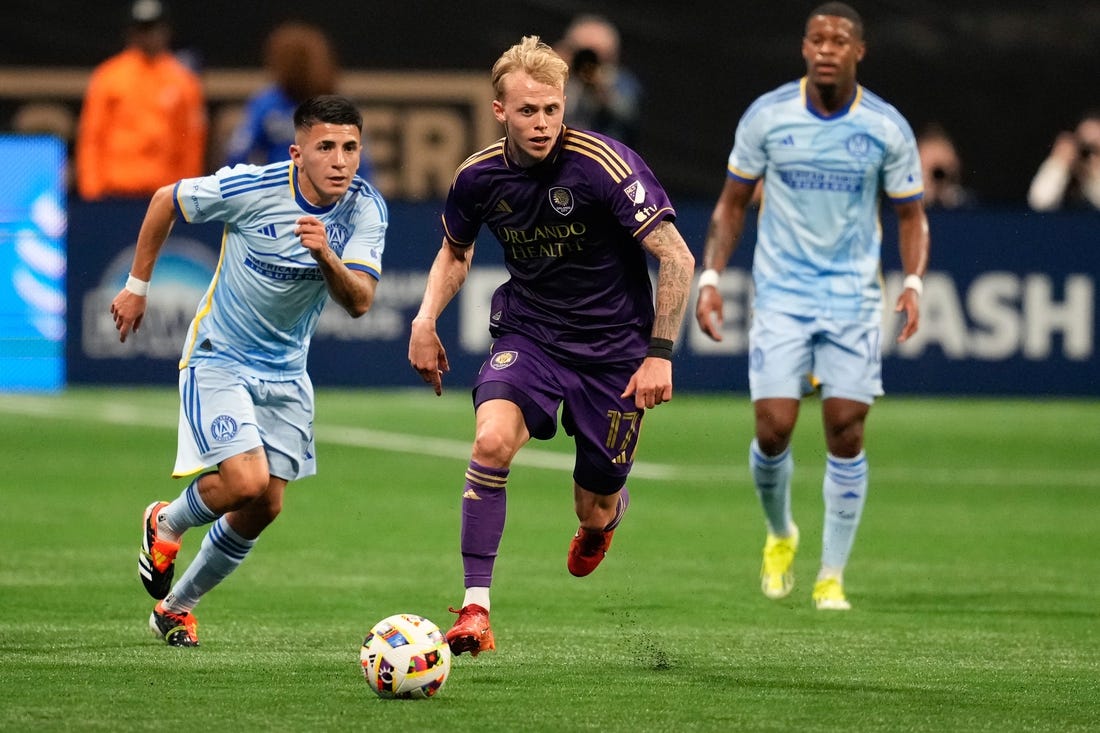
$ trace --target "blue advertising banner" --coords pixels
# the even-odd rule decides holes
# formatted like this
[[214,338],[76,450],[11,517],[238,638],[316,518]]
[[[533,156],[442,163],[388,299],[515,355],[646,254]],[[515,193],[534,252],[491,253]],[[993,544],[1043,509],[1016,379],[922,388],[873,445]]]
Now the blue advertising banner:
[[0,160],[5,161],[8,171],[0,182],[0,310],[0,391],[50,391],[60,389],[65,383],[64,353],[65,333],[65,239],[66,221],[64,183],[66,147],[58,138],[46,136],[0,136]]
[[[1100,214],[1090,212],[1038,215],[1024,211],[931,212],[933,246],[930,270],[926,278],[920,332],[903,346],[886,340],[884,376],[887,394],[1100,395],[1100,363],[1097,358],[1096,280],[1100,269]],[[186,329],[217,263],[221,227],[177,224],[154,271],[147,320],[137,336],[120,345],[108,312],[110,301],[124,284],[145,202],[73,203],[70,209],[69,264],[69,380],[74,383],[176,383],[176,365]],[[409,324],[419,304],[429,268],[439,246],[441,203],[392,202],[383,275],[374,307],[363,319],[352,319],[335,306],[326,309],[311,347],[310,372],[316,384],[348,386],[423,386],[406,361]],[[689,312],[673,359],[677,390],[747,390],[747,336],[751,298],[751,245],[737,251],[720,284],[727,303],[721,343],[702,336]],[[466,388],[489,349],[488,308],[491,291],[506,278],[500,246],[483,232],[468,282],[438,324],[452,368],[444,387]],[[699,258],[712,203],[679,204],[678,226]],[[884,216],[884,275],[888,303],[892,305],[901,287],[894,222]],[[899,326],[890,307],[884,315],[885,334],[896,334]]]

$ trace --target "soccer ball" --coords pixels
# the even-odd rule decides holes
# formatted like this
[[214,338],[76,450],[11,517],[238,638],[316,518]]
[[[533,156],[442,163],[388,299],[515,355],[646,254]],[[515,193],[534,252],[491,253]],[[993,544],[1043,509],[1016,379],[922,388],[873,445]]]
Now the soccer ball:
[[445,637],[436,624],[416,614],[397,614],[386,618],[375,624],[366,635],[361,648],[360,659],[363,673],[370,688],[381,698],[421,699],[431,697],[439,692],[448,677],[451,660],[451,652]]

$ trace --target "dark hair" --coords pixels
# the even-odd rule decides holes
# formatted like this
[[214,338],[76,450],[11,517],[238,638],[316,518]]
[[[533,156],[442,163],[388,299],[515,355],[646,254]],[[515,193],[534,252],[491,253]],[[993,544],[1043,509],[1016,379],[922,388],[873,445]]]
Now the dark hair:
[[809,20],[816,16],[831,16],[844,18],[848,20],[852,23],[854,30],[858,37],[862,39],[864,35],[863,22],[861,17],[857,11],[848,4],[841,2],[827,2],[813,9],[807,18],[807,25]]
[[354,125],[361,133],[363,124],[362,114],[350,100],[342,95],[329,94],[311,97],[300,104],[296,109],[294,115],[294,124],[296,129],[307,130],[317,124],[322,123],[345,125]]

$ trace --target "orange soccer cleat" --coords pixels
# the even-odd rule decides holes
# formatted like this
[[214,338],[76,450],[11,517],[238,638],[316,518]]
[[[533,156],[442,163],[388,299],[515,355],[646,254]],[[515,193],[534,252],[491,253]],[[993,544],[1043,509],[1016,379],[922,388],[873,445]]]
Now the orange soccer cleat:
[[609,549],[615,530],[608,530],[604,531],[579,528],[571,541],[567,562],[568,572],[577,577],[583,577],[593,572],[603,559]]
[[448,609],[454,613],[458,613],[458,618],[453,626],[445,635],[453,655],[459,655],[464,652],[468,652],[475,657],[482,651],[491,651],[495,649],[495,642],[489,619],[489,612],[481,606],[476,604],[469,604],[458,610],[452,608]]
[[160,600],[168,594],[174,573],[175,560],[180,548],[180,543],[158,538],[157,517],[162,508],[167,506],[169,502],[154,502],[146,508],[143,518],[143,528],[141,548],[139,554],[139,574],[148,593],[154,598]]

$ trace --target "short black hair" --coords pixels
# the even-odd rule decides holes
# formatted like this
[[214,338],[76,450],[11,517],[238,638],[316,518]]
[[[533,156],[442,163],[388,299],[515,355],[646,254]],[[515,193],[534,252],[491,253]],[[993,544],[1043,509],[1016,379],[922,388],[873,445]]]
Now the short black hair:
[[347,98],[341,95],[329,94],[311,97],[300,104],[296,109],[294,115],[294,124],[296,129],[308,129],[319,123],[343,125],[354,125],[361,133],[363,125],[362,115],[358,108]]
[[827,2],[817,7],[811,12],[807,18],[807,26],[811,18],[818,16],[831,16],[845,18],[851,22],[856,33],[860,39],[864,38],[864,31],[862,18],[856,10],[846,3],[833,1],[835,2]]

